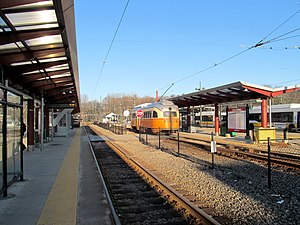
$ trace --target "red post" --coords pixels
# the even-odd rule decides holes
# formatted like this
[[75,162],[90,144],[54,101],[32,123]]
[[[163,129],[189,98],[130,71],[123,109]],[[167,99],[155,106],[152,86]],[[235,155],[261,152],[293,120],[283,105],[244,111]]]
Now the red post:
[[267,114],[267,100],[265,99],[263,99],[261,103],[261,123],[263,128],[267,128],[268,119]]
[[218,136],[219,134],[219,110],[218,103],[216,103],[215,106],[215,135]]
[[158,102],[159,98],[158,94],[158,90],[156,90],[156,102]]

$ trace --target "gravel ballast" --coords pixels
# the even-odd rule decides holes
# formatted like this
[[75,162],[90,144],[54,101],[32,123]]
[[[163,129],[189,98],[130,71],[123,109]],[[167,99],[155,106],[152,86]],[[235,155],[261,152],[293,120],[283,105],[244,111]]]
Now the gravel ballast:
[[[266,165],[241,159],[233,159],[221,156],[215,155],[215,165],[213,170],[211,166],[211,154],[181,143],[180,156],[177,156],[175,151],[169,150],[162,151],[142,144],[136,138],[130,138],[128,133],[127,137],[118,138],[116,135],[115,142],[124,149],[129,154],[149,168],[156,170],[162,175],[162,179],[167,182],[181,187],[191,195],[196,196],[199,201],[204,202],[205,206],[214,208],[213,216],[223,216],[229,219],[227,224],[299,224],[300,218],[300,179],[299,172],[293,171],[287,171],[279,167],[272,168],[272,188],[268,190],[268,174]],[[171,149],[177,149],[177,146],[171,143],[164,143],[164,147]],[[111,132],[100,130],[103,134],[111,136]]]

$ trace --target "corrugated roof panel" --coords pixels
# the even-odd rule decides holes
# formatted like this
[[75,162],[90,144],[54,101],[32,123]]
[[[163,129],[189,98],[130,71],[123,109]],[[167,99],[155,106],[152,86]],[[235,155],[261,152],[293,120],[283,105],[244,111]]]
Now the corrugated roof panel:
[[0,45],[0,51],[6,50],[10,50],[17,49],[15,50],[19,51],[18,44],[20,47],[24,47],[21,42],[16,42],[18,43],[14,43],[8,44]]
[[43,11],[38,11],[19,13],[11,13],[6,15],[11,22],[14,26],[18,26],[37,25],[51,23],[56,23],[57,21],[55,10],[41,10]]
[[22,5],[6,8],[4,8],[4,10],[13,9],[26,9],[31,8],[29,9],[38,8],[42,6],[53,6],[53,4],[52,0],[48,0],[50,1],[43,1],[35,3],[25,4],[19,3]]
[[47,72],[56,71],[65,69],[69,69],[69,65],[67,64],[61,64],[63,65],[54,66],[46,69]]
[[62,42],[62,40],[61,35],[52,35],[50,36],[46,36],[38,38],[36,38],[24,41],[31,47],[34,46],[36,46],[50,44],[61,44]]
[[57,58],[53,58],[38,60],[42,63],[47,62],[53,62],[65,60],[68,58],[66,57],[58,57]]
[[34,25],[20,26],[16,27],[16,30],[20,31],[25,30],[33,30],[37,29],[50,28],[55,28],[60,26],[56,23],[52,23],[52,24],[49,23],[47,24]]
[[[0,1],[0,30],[1,34],[0,45],[0,59],[2,67],[5,71],[5,75],[9,82],[9,85],[24,92],[36,94],[37,100],[39,97],[39,93],[44,92],[45,102],[66,103],[76,101],[75,111],[79,112],[79,99],[80,93],[78,75],[76,40],[74,17],[74,7],[73,0],[68,1],[56,0],[41,1],[36,3],[26,4],[26,3],[35,1],[26,0]],[[73,94],[63,98],[58,98],[66,88],[72,90]]]

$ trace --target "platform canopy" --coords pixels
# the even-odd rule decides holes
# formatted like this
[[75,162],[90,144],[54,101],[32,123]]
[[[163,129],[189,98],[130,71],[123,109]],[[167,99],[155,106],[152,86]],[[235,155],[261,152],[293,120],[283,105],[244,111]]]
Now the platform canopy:
[[74,13],[74,4],[73,0],[0,0],[0,71],[2,76],[0,82],[8,81],[9,86],[30,96],[34,95],[37,100],[43,95],[46,104],[63,104],[74,105],[74,112],[80,112],[80,94],[77,55]]
[[263,86],[251,84],[246,82],[239,81],[232,83],[213,88],[206,89],[188,94],[183,95],[174,97],[168,99],[179,107],[197,106],[202,105],[221,103],[225,103],[245,100],[256,99],[265,99],[269,97],[274,97],[279,95],[297,90],[299,90],[299,86],[275,88],[271,88]]

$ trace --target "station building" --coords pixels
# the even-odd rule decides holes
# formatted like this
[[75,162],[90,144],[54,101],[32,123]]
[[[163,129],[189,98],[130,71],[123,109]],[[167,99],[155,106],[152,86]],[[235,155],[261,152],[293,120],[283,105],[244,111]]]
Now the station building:
[[0,152],[0,194],[6,197],[9,186],[15,181],[23,178],[23,151],[43,150],[44,143],[52,140],[57,136],[67,136],[72,128],[72,114],[80,113],[80,95],[77,56],[74,14],[74,2],[70,0],[66,1],[56,0],[0,0],[0,120],[1,126],[0,141],[1,145]]

